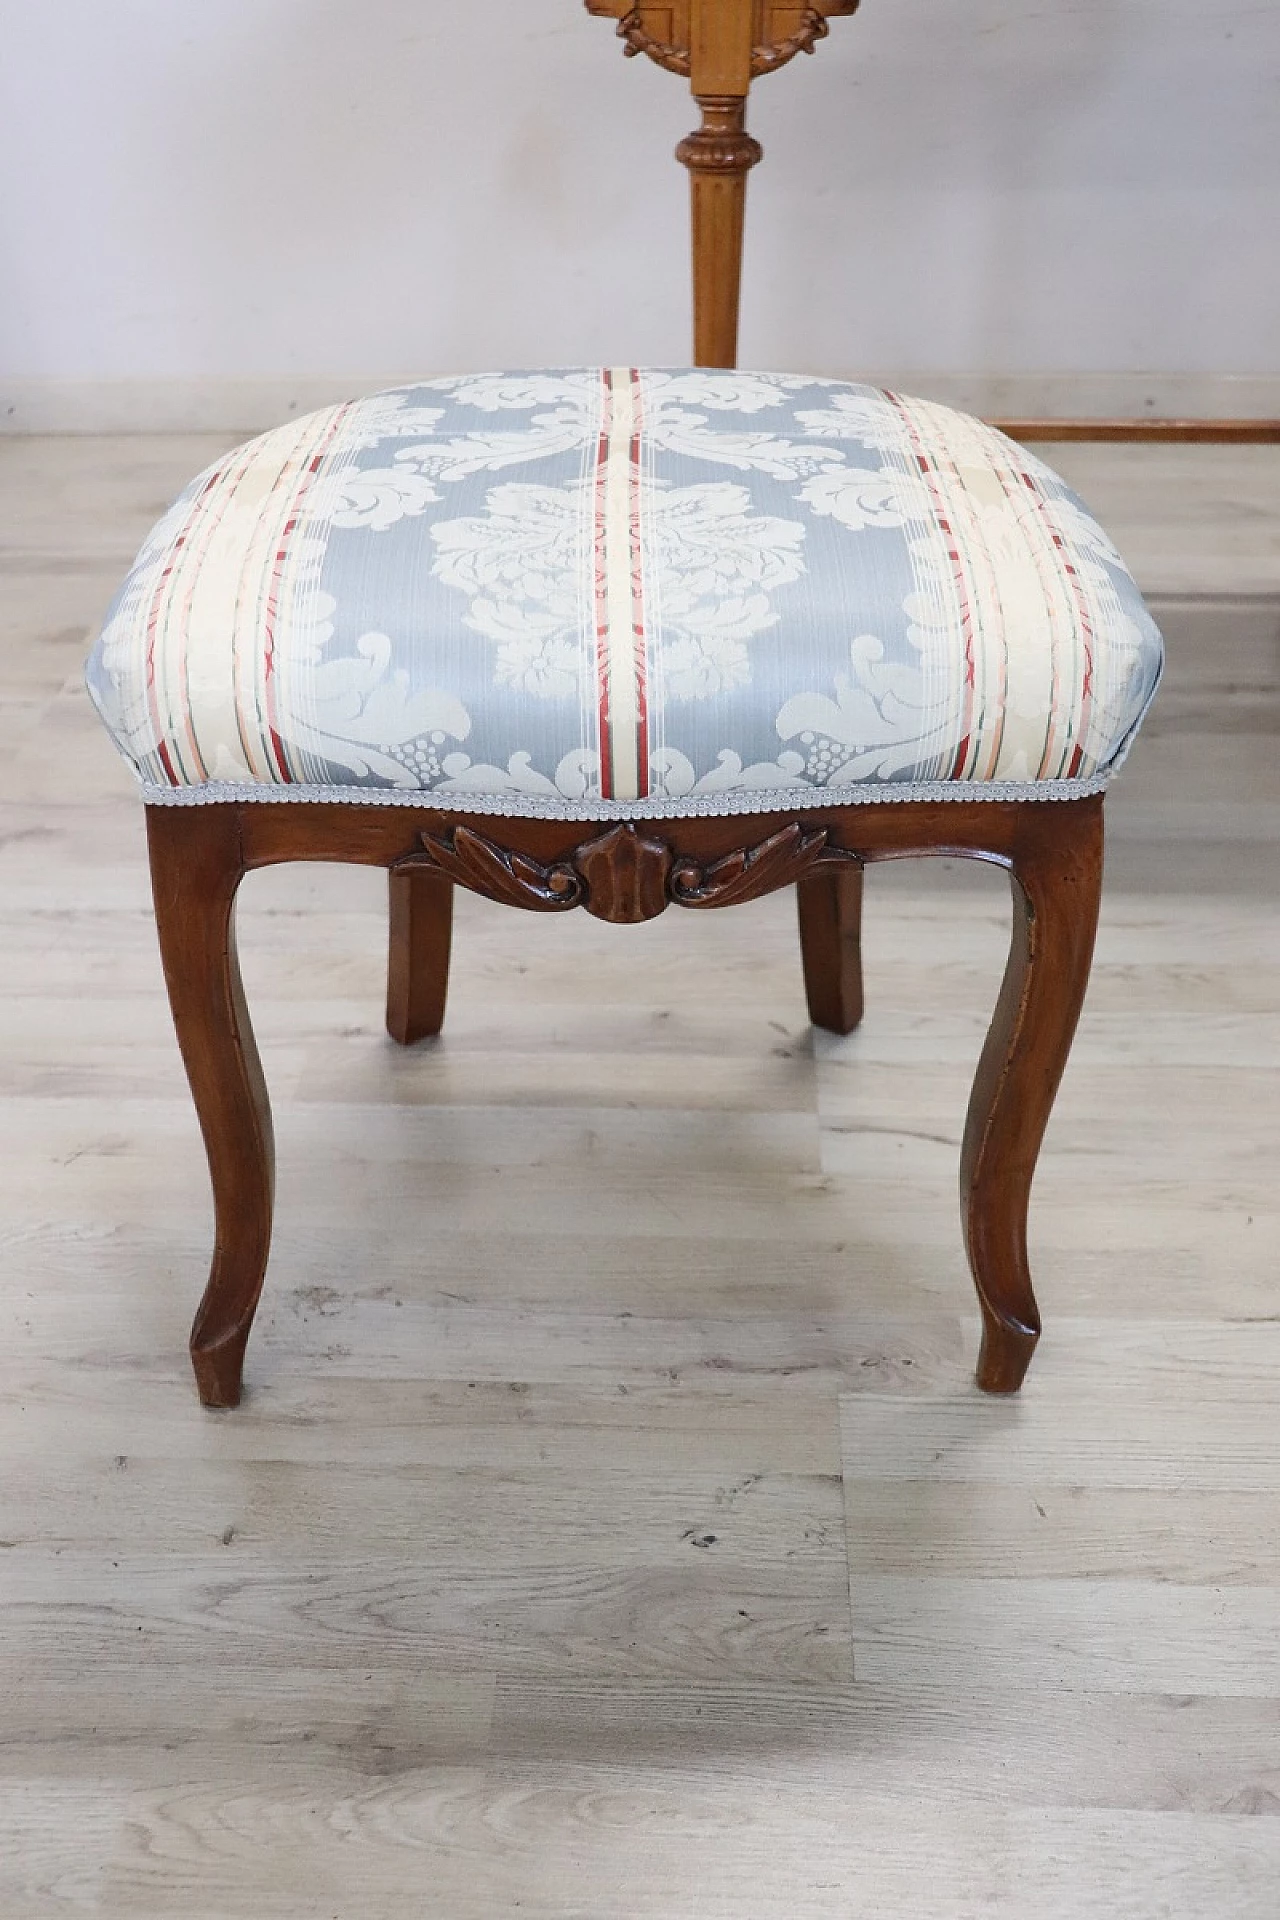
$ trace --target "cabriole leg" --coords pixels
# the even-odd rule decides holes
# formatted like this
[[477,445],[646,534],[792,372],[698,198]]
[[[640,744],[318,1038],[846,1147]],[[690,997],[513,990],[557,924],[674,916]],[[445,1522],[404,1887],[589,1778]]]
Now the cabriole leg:
[[270,1245],[274,1182],[274,1148],[268,1096],[242,990],[234,933],[235,896],[243,872],[238,815],[235,806],[148,807],[147,820],[156,918],[165,976],[177,1035],[206,1146],[215,1203],[215,1244],[209,1281],[191,1332],[191,1355],[201,1402],[208,1407],[232,1407],[239,1402],[244,1351],[260,1294]]
[[1030,1191],[1041,1143],[1071,1044],[1088,981],[1098,914],[1102,871],[1102,819],[1100,802],[1035,804],[1012,857],[1013,931],[1010,958],[971,1096],[962,1154],[961,1193],[966,1246],[985,1323],[977,1383],[989,1393],[1013,1393],[1021,1386],[1041,1329],[1027,1261],[1027,1222]]

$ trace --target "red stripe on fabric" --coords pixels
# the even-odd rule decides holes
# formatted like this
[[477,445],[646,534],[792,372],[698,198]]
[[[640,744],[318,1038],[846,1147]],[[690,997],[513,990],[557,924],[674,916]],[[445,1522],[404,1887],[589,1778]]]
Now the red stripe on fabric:
[[285,759],[285,752],[283,740],[275,728],[269,725],[268,732],[270,742],[277,764],[281,770],[283,776],[281,784],[292,784]]
[[[347,403],[338,409],[330,423],[321,446],[315,451],[303,469],[295,489],[293,504],[275,552],[263,616],[263,694],[267,735],[280,779],[279,784],[294,784],[279,726],[275,663],[276,629],[279,612],[279,590],[290,541],[301,521],[303,507],[317,474],[353,404]],[[237,723],[240,717],[237,699]]]
[[604,391],[601,429],[599,437],[596,468],[594,542],[597,718],[599,736],[600,798],[613,798],[613,760],[610,737],[611,726],[608,667],[608,608],[606,530],[606,487],[609,441],[612,422],[613,385],[610,369],[604,368],[602,374]]

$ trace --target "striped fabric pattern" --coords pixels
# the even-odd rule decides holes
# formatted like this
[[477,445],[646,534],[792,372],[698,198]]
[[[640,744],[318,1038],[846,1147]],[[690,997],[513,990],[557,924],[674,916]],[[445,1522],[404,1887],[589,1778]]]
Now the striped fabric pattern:
[[491,812],[590,819],[941,797],[1070,798],[1099,789],[1123,757],[1158,683],[1162,645],[1132,579],[1099,526],[1056,474],[1001,435],[943,406],[843,383],[745,373],[607,368],[455,377],[324,410],[248,442],[199,477],[153,531],[115,601],[87,668],[91,694],[151,800],[369,798]]

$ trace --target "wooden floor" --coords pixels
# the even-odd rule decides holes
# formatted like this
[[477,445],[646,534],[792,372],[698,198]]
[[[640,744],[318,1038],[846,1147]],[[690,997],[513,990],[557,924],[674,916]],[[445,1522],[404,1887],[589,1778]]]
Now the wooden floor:
[[790,898],[623,931],[460,902],[454,994],[444,1040],[405,1056],[384,1038],[382,877],[335,869],[256,875],[245,887],[242,948],[276,1106],[281,1172],[276,1247],[239,1413],[201,1412],[184,1355],[212,1225],[201,1148],[170,1030],[150,923],[140,808],[78,686],[86,631],[160,505],[217,447],[215,441],[0,441],[0,920],[0,1918],[90,1914],[124,1920],[978,1920],[1278,1920],[1280,1899],[1280,451],[1055,448],[1130,553],[1166,624],[1172,656],[1163,698],[1112,801],[1109,885],[1094,983],[1033,1204],[1033,1250],[1047,1331],[1022,1399],[1000,1404],[971,1387],[978,1323],[957,1229],[956,1158],[967,1086],[1002,965],[1008,897],[1000,875],[929,865],[874,870],[867,886],[868,1021],[848,1042],[806,1027]]

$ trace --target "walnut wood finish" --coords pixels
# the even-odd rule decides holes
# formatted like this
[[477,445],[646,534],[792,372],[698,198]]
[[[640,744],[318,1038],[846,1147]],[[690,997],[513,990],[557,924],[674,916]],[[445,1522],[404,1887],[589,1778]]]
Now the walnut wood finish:
[[[961,1197],[967,1251],[985,1323],[977,1380],[987,1392],[1011,1394],[1019,1389],[1042,1330],[1027,1258],[1028,1205],[1039,1149],[1064,1068],[1089,979],[1102,885],[1102,802],[1066,803],[1060,816],[1041,821],[1036,830],[1020,838],[1010,863],[1014,906],[1012,948],[990,1030],[976,1071],[961,1155]],[[1039,803],[1041,814],[1058,815],[1055,803]]]
[[392,868],[393,876],[423,870],[442,872],[469,889],[502,903],[542,912],[561,912],[579,907],[612,924],[638,924],[658,916],[670,904],[698,908],[738,904],[797,881],[820,866],[846,867],[857,862],[857,856],[831,845],[826,827],[805,828],[794,820],[756,843],[740,847],[707,862],[677,853],[669,838],[625,822],[575,846],[567,856],[548,865],[468,825],[420,835],[420,847]]
[[236,892],[244,872],[238,808],[146,809],[155,912],[164,972],[176,1031],[206,1146],[215,1203],[215,1244],[208,1284],[192,1328],[190,1348],[200,1400],[208,1407],[233,1407],[239,1402],[243,1355],[262,1286],[270,1245],[274,1191],[274,1145],[268,1095],[243,992],[235,944],[234,913]]
[[819,871],[800,880],[796,888],[804,980],[809,1014],[814,1026],[845,1036],[861,1023],[864,1009],[861,954],[862,870],[859,864],[848,864],[843,869]]
[[[628,58],[642,53],[670,72],[690,77],[697,0],[584,0],[589,13],[614,18]],[[860,0],[825,0],[825,4],[810,5],[791,0],[745,0],[751,16],[750,78],[776,71],[801,52],[812,53],[817,42],[829,33],[828,18],[855,13]],[[726,12],[740,0],[715,0]]]
[[697,365],[731,367],[736,364],[747,176],[764,151],[745,129],[746,98],[751,84],[756,9],[751,0],[692,0],[689,10],[690,84],[702,114],[701,126],[677,146],[677,157],[690,172],[694,332],[694,358]]
[[403,1046],[440,1033],[446,1008],[453,915],[453,887],[437,871],[406,865],[389,873],[389,954],[386,1023],[389,1035]]
[[[862,1014],[860,942],[861,870],[855,858],[828,846],[826,828],[806,832],[794,823],[757,844],[744,847],[704,867],[692,861],[675,862],[667,844],[625,823],[576,848],[570,860],[548,866],[499,844],[486,833],[467,826],[421,835],[419,848],[394,865],[390,873],[391,922],[387,1029],[403,1045],[440,1032],[446,1000],[452,917],[451,886],[454,882],[502,903],[543,912],[582,908],[614,924],[635,924],[656,916],[671,903],[692,907],[735,904],[794,881],[800,888],[801,941],[810,1010],[815,1023],[842,1034],[851,1031]],[[809,880],[819,867],[826,869],[820,879]]]
[[818,1014],[838,1030],[854,1023],[859,1005],[856,933],[857,886],[863,862],[933,854],[978,858],[1006,867],[1014,879],[1015,919],[1010,961],[972,1096],[961,1167],[965,1235],[985,1325],[978,1383],[991,1392],[1013,1392],[1021,1381],[1040,1329],[1026,1254],[1027,1206],[1036,1160],[1087,982],[1101,874],[1101,801],[886,803],[789,815],[687,819],[593,831],[573,823],[451,815],[410,807],[251,804],[147,809],[160,941],[175,1022],[208,1152],[217,1224],[213,1270],[191,1337],[197,1384],[206,1406],[235,1405],[246,1339],[261,1288],[271,1231],[272,1149],[269,1109],[235,960],[232,906],[242,873],[286,861],[326,861],[387,866],[396,885],[464,886],[540,912],[585,908],[622,925],[644,921],[674,905],[698,908],[733,904],[800,880],[807,984]]
[[[644,53],[669,72],[689,76],[698,0],[606,0],[584,0],[587,12],[618,21],[618,35],[629,57]],[[750,74],[754,80],[764,73],[775,73],[797,54],[812,54],[815,45],[830,32],[827,22],[841,13],[856,13],[861,0],[819,0],[818,6],[806,6],[803,0],[744,0],[750,17]],[[742,0],[713,0],[726,13]]]
[[745,130],[745,98],[704,94],[696,96],[703,115],[701,128],[684,139],[675,151],[691,175],[691,228],[694,299],[694,360],[698,366],[731,368],[736,364],[738,339],[747,175],[763,156],[763,148]]

